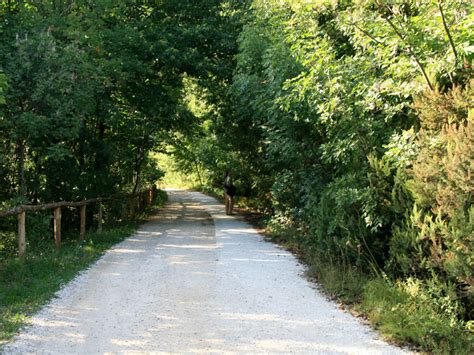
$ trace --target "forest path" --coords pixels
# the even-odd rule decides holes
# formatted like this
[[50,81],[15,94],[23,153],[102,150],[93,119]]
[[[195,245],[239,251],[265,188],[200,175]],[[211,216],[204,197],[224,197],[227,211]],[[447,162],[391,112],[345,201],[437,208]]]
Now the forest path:
[[169,190],[169,201],[163,209],[131,237],[111,249],[94,265],[61,290],[53,301],[35,316],[32,324],[3,349],[5,353],[45,352],[50,353],[169,352],[179,353],[200,352],[296,352],[333,354],[362,353],[396,354],[404,352],[380,340],[374,332],[321,295],[303,276],[304,269],[291,254],[264,240],[251,226],[235,217],[226,215],[222,204],[212,198],[196,192]]

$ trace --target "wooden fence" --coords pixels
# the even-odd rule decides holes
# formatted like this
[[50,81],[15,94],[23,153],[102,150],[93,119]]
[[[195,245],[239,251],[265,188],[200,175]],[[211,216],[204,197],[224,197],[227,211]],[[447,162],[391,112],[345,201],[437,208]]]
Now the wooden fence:
[[9,210],[0,211],[0,218],[17,215],[18,223],[18,249],[20,257],[26,253],[26,213],[47,210],[53,210],[53,232],[55,244],[58,249],[61,247],[61,211],[63,207],[79,207],[80,221],[79,240],[83,241],[85,237],[86,227],[86,211],[87,205],[98,204],[97,223],[98,221],[98,233],[102,232],[103,214],[103,202],[127,198],[128,202],[129,214],[133,216],[137,212],[143,211],[147,207],[151,205],[156,193],[156,188],[152,187],[144,191],[134,194],[122,194],[104,198],[85,199],[77,202],[67,202],[65,201],[39,205],[24,205],[18,206]]

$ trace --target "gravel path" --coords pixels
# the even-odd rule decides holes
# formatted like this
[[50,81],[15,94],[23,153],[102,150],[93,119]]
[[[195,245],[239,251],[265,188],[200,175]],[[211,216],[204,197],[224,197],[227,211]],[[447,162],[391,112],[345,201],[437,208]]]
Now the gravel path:
[[292,255],[276,246],[263,240],[252,227],[237,218],[225,215],[223,206],[214,199],[195,192],[169,191],[170,201],[160,213],[145,224],[131,237],[114,247],[92,267],[61,290],[53,301],[34,317],[32,326],[28,327],[3,350],[6,354],[31,352],[48,353],[101,353],[166,352],[179,353],[202,352],[243,352],[262,353],[291,352],[337,354],[396,354],[404,352],[382,341],[366,326],[325,299],[302,275],[304,270]]

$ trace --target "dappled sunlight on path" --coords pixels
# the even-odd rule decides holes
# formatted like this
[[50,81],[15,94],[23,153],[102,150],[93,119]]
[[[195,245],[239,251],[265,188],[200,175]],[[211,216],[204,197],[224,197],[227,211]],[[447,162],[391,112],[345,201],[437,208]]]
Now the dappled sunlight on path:
[[11,345],[5,348],[6,353],[31,352],[74,353],[163,351],[168,352],[294,352],[317,353],[396,353],[401,351],[384,343],[369,329],[325,299],[302,276],[304,269],[291,254],[264,240],[251,226],[235,217],[225,215],[224,206],[213,199],[198,192],[170,191],[170,201],[163,209],[131,237],[116,246],[89,270],[77,278],[60,292],[55,300],[35,317],[32,327],[27,328]]

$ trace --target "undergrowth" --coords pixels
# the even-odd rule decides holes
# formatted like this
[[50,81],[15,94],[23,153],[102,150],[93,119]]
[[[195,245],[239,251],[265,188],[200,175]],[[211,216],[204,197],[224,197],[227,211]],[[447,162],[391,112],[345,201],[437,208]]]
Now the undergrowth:
[[366,314],[370,320],[386,338],[399,342],[413,344],[423,351],[444,354],[472,354],[473,349],[473,334],[468,325],[456,318],[456,309],[447,309],[443,306],[453,307],[456,303],[449,299],[449,291],[443,290],[443,285],[430,285],[420,280],[409,279],[393,283],[382,279],[371,279],[364,285],[361,300],[357,306]]

